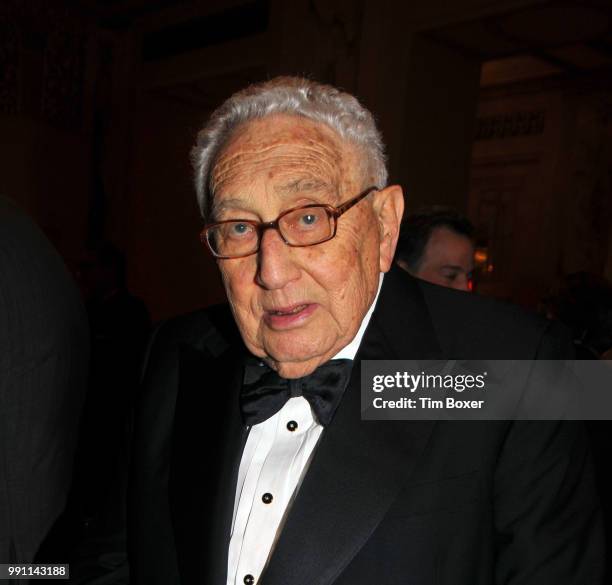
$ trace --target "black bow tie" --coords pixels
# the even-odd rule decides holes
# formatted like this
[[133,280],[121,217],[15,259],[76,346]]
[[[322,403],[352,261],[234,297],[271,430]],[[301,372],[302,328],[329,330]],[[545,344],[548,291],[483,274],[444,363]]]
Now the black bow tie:
[[346,359],[329,361],[307,376],[295,379],[284,379],[260,360],[248,359],[245,365],[244,381],[240,397],[240,404],[245,425],[251,426],[263,422],[278,412],[291,397],[302,396],[308,400],[320,424],[326,427],[330,423],[348,382],[351,373],[352,361]]

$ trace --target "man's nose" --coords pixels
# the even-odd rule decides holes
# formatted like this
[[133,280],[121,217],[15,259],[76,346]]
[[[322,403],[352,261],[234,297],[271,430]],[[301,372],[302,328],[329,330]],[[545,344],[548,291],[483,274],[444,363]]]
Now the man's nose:
[[284,243],[279,233],[276,229],[268,229],[263,232],[257,257],[258,266],[257,273],[257,281],[260,286],[267,289],[280,289],[290,282],[299,278],[300,271],[293,258],[292,248]]

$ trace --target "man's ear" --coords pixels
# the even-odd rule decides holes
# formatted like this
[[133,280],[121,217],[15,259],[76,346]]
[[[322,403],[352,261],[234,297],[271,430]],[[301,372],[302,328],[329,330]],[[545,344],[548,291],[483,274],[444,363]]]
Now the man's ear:
[[373,207],[379,221],[380,235],[380,272],[386,272],[390,269],[393,259],[399,235],[400,227],[404,209],[404,200],[402,188],[398,185],[392,185],[375,193]]

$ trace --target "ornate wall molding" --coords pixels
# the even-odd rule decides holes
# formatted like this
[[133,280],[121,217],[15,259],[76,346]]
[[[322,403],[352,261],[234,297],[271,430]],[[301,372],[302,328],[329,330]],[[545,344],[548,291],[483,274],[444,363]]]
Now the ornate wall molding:
[[528,111],[508,113],[499,115],[481,117],[477,119],[475,138],[476,141],[487,140],[500,140],[520,136],[531,136],[543,134],[545,127],[546,118],[544,110],[536,110],[532,111]]

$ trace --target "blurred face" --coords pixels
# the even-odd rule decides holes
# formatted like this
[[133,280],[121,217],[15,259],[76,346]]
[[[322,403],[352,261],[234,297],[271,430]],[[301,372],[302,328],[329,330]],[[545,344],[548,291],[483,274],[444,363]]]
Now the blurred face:
[[[403,200],[400,187],[389,187],[366,198],[339,218],[336,237],[326,242],[308,247],[289,247],[283,241],[276,230],[264,230],[259,252],[244,258],[218,260],[228,299],[246,346],[255,355],[263,358],[285,378],[302,377],[330,359],[352,340],[376,294],[380,272],[388,270],[393,256],[403,207]],[[343,141],[329,127],[295,116],[277,115],[248,123],[239,128],[220,153],[211,176],[214,195],[213,220],[244,219],[266,222],[274,220],[284,211],[297,206],[318,203],[336,206],[352,198],[372,184],[372,177],[364,177],[357,149]]]
[[435,284],[459,290],[469,291],[469,284],[474,265],[474,248],[470,239],[444,227],[440,227],[433,230],[424,251],[423,257],[418,270],[413,274],[417,277]]

